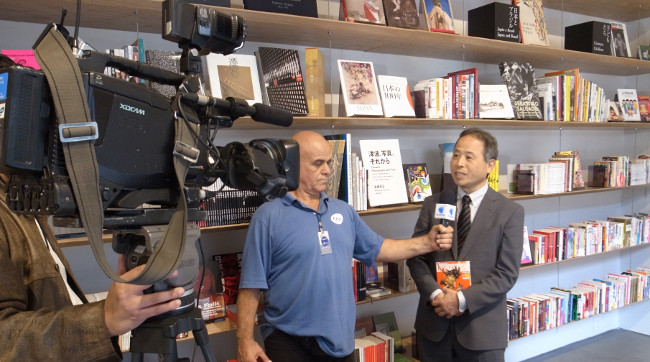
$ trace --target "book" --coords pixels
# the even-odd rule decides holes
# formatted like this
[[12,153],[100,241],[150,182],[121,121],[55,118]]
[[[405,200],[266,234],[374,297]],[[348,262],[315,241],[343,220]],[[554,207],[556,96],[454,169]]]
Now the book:
[[251,105],[258,103],[263,103],[263,99],[257,63],[255,55],[235,54],[225,55],[212,53],[203,57],[204,66],[203,67],[204,77],[207,84],[207,89],[212,97],[219,98],[224,98],[231,97],[245,100]]
[[394,312],[390,311],[374,315],[372,317],[374,324],[376,332],[380,332],[393,338],[394,340],[394,351],[401,353],[405,352],[403,345],[401,336]]
[[318,18],[317,4],[317,0],[276,0],[272,1],[264,0],[243,0],[244,9],[280,13],[312,17]]
[[609,104],[608,108],[609,112],[608,114],[607,121],[616,122],[623,121],[622,111],[618,102],[610,100],[608,103]]
[[611,26],[611,44],[612,54],[618,57],[631,57],[628,35],[627,36],[626,26],[624,23],[614,22],[610,22]]
[[[170,71],[180,73],[180,59],[181,53],[176,51],[163,50],[149,49],[145,49],[146,64],[150,65]],[[176,94],[177,91],[175,86],[165,84],[161,84],[151,80],[149,83],[151,89],[155,90],[169,98],[173,98]]]
[[338,197],[341,178],[342,169],[344,161],[345,149],[345,139],[328,139],[331,149],[331,173],[327,185],[326,194],[334,197]]
[[639,110],[641,121],[646,122],[650,122],[650,96],[638,96]]
[[368,167],[368,203],[370,207],[407,203],[408,201],[404,179],[399,144],[399,139],[385,139],[381,140],[360,140],[359,143],[363,162]]
[[211,265],[206,266],[200,265],[197,279],[194,285],[194,290],[199,292],[195,303],[197,307],[201,309],[201,313],[203,321],[216,321],[225,319],[225,306],[223,289],[219,275],[219,262],[213,259]]
[[539,120],[543,119],[541,111],[539,98],[537,92],[534,68],[530,63],[508,62],[503,62],[499,64],[502,81],[506,85],[516,118],[521,119]]
[[224,304],[228,306],[236,303],[239,289],[239,284],[241,276],[241,265],[242,253],[230,253],[226,254],[213,255],[213,259],[220,264],[220,271],[219,275],[223,288]]
[[422,0],[421,7],[425,15],[427,28],[431,31],[441,32],[454,33],[454,23],[452,9],[450,0]]
[[456,91],[457,105],[458,109],[456,118],[478,118],[479,114],[478,110],[479,106],[479,87],[478,68],[475,67],[448,73],[447,77],[451,78],[455,84]]
[[351,134],[347,133],[348,134],[342,134],[326,135],[324,136],[326,140],[344,140],[343,145],[344,149],[342,159],[340,178],[338,193],[338,195],[329,195],[335,197],[347,202],[348,204],[353,205],[352,182],[352,147]]
[[324,61],[324,57],[321,51],[317,48],[305,48],[305,94],[309,111],[309,116],[323,117],[326,115],[325,110],[325,84]]
[[514,113],[508,91],[507,87],[503,84],[495,85],[479,84],[479,118],[484,119],[510,119],[514,118]]
[[345,21],[354,22],[369,23],[373,24],[386,25],[386,20],[384,10],[383,0],[341,0],[341,10],[342,16]]
[[641,60],[650,60],[650,45],[638,45],[638,58]]
[[405,260],[394,262],[390,262],[386,263],[386,271],[384,275],[384,285],[389,288],[402,292],[406,292],[417,289]]
[[305,92],[305,84],[301,67],[299,54],[297,50],[272,47],[260,47],[255,54],[258,62],[258,68],[262,85],[262,92],[264,103],[271,106],[285,109],[296,115],[305,115],[309,113]]
[[426,197],[432,195],[431,185],[430,183],[429,174],[426,163],[418,163],[414,164],[405,164],[403,165],[409,202],[414,203],[423,202]]
[[562,98],[559,100],[562,102],[563,116],[563,121],[577,121],[581,118],[579,115],[581,109],[577,106],[581,103],[580,100],[581,94],[578,87],[576,87],[576,82],[580,82],[581,76],[578,68],[572,68],[546,73],[545,72],[545,77],[559,76],[563,76],[560,85],[562,88]]
[[413,29],[419,29],[419,15],[415,0],[383,0],[387,25],[389,26]]
[[410,95],[407,78],[405,77],[390,76],[386,75],[377,75],[377,81],[381,98],[384,117],[414,117],[415,113]]
[[345,109],[346,116],[366,115],[367,116],[382,116],[383,112],[377,83],[375,80],[375,74],[372,62],[342,60],[338,59],[338,66]]
[[436,262],[436,280],[441,287],[444,286],[450,289],[459,290],[465,289],[471,286],[471,276],[470,261],[445,261],[443,262]]
[[513,5],[515,5],[519,7],[521,43],[545,46],[549,46],[549,43],[547,31],[547,23],[545,19],[542,0],[512,0]]
[[639,104],[636,89],[617,89],[616,99],[615,100],[619,103],[621,111],[621,115],[624,121],[641,121],[641,117],[639,109]]
[[524,226],[523,229],[523,247],[522,252],[521,265],[524,265],[533,263],[533,258],[532,258],[529,235],[526,226]]

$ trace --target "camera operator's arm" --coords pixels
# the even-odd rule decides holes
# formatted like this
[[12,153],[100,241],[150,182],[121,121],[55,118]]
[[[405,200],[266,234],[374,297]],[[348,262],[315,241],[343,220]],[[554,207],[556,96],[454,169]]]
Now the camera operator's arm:
[[253,336],[255,323],[255,316],[259,302],[260,291],[257,289],[246,289],[239,289],[237,304],[237,333],[238,351],[237,360],[241,362],[257,362],[258,359],[264,362],[270,362],[261,346],[255,341]]
[[[148,285],[139,285],[120,283],[114,282],[110,288],[104,306],[104,312],[106,324],[109,332],[111,336],[116,336],[127,332],[137,327],[147,319],[153,316],[174,310],[180,306],[180,301],[177,299],[183,295],[184,289],[180,287],[160,292],[148,294],[143,294],[143,291],[149,287]],[[138,266],[127,272],[124,260],[124,254],[119,254],[118,272],[126,280],[132,280],[140,274],[145,265]],[[176,271],[170,277],[175,277]]]

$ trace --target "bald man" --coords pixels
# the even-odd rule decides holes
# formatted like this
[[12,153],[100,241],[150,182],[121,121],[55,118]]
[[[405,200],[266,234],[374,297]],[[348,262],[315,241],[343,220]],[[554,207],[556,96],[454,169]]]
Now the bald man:
[[[319,133],[305,130],[293,135],[300,148],[300,176],[298,189],[263,205],[253,215],[248,232],[242,262],[242,275],[238,300],[237,342],[239,362],[268,361],[354,361],[354,327],[356,314],[350,265],[353,258],[367,264],[377,261],[396,261],[431,252],[450,249],[454,229],[437,225],[427,234],[415,238],[398,240],[381,237],[371,230],[352,207],[345,202],[328,196],[325,192],[331,169],[330,145]],[[264,319],[261,326],[265,350],[253,340],[254,318],[258,306],[260,292],[264,292]]]

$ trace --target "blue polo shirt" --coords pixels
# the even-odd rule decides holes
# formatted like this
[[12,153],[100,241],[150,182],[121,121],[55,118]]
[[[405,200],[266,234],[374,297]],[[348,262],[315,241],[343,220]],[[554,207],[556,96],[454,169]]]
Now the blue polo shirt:
[[[322,192],[318,213],[288,194],[284,197],[264,204],[255,213],[250,223],[243,255],[240,288],[262,289],[265,294],[264,322],[261,326],[263,337],[268,337],[275,328],[292,335],[316,337],[320,347],[329,354],[336,357],[342,357],[354,352],[354,327],[356,316],[356,306],[354,301],[351,263],[353,257],[368,265],[376,259],[384,239],[371,230],[354,209],[345,202],[328,196]],[[320,219],[322,229],[328,232],[332,253],[322,255],[318,236]]]

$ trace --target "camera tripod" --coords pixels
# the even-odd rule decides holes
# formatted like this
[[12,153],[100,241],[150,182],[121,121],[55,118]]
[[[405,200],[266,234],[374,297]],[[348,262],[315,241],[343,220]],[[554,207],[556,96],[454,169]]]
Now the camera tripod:
[[182,333],[192,331],[196,343],[200,348],[206,362],[215,362],[215,359],[208,347],[208,336],[206,327],[201,315],[200,309],[193,307],[190,311],[165,317],[155,317],[149,319],[132,331],[131,343],[132,361],[137,362],[143,362],[143,353],[157,353],[161,356],[163,361],[175,362],[180,361],[189,361],[188,358],[178,358],[176,340],[176,336]]

